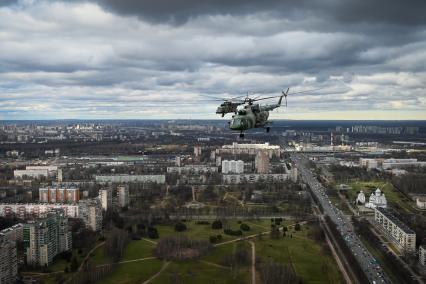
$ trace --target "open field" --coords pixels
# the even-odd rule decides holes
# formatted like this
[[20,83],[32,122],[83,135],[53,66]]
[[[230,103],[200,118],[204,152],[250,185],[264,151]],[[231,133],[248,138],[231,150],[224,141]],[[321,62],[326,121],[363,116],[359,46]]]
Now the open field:
[[[242,240],[214,246],[206,255],[197,260],[177,261],[170,262],[158,276],[149,283],[168,283],[175,280],[184,283],[250,283],[251,255],[251,248],[248,241]],[[276,240],[270,239],[269,234],[263,235],[260,239],[256,237],[252,238],[256,249],[256,257],[262,261],[272,259],[277,262],[291,265],[299,276],[303,279],[304,283],[341,283],[343,280],[332,256],[322,250],[321,246],[306,236],[310,226],[304,225],[301,231],[296,232],[291,229],[287,232],[287,236]],[[98,283],[141,283],[159,272],[163,266],[164,262],[157,259],[145,259],[153,256],[154,244],[146,240],[132,240],[127,247],[124,255],[114,272]],[[214,234],[221,234],[225,237],[222,242],[238,238],[224,235],[222,230],[212,230],[210,225],[196,225],[194,221],[186,222],[188,230],[182,233],[193,239],[205,239]],[[270,230],[270,220],[254,221],[245,221],[252,229],[245,235],[250,235]],[[231,265],[230,260],[237,249],[246,251],[250,259],[246,264]],[[172,225],[157,226],[161,237],[177,234]],[[232,230],[240,227],[237,221],[230,221],[229,225]],[[101,264],[102,255],[97,253],[94,258]],[[260,280],[260,275],[258,270],[256,279]]]
[[302,231],[298,232],[288,232],[286,237],[275,240],[269,238],[269,236],[265,236],[262,240],[256,240],[256,254],[263,262],[269,259],[292,266],[298,276],[302,277],[304,283],[343,283],[343,279],[332,256],[323,252],[321,246],[317,244],[312,240],[307,237],[307,226],[302,226]]

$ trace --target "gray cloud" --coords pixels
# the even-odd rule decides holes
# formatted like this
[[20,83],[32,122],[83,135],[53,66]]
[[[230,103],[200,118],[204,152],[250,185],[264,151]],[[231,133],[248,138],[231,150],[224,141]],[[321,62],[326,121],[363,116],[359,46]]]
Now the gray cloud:
[[223,0],[176,0],[172,1],[164,0],[151,1],[145,0],[97,0],[100,4],[116,12],[128,15],[136,15],[148,20],[157,21],[164,21],[181,23],[198,16],[221,14],[240,15],[263,12],[270,12],[277,16],[295,18],[308,16],[313,14],[335,19],[340,22],[365,22],[376,23],[380,22],[398,25],[414,25],[425,24],[426,20],[424,16],[424,11],[426,11],[426,3],[422,0],[413,0],[409,3],[399,0],[377,0],[373,1],[345,0],[301,0],[297,1],[291,0],[282,1],[270,0],[261,1],[253,0],[235,0],[231,1]]
[[[197,114],[201,118],[213,118],[216,102],[206,101],[201,95],[232,97],[252,92],[274,96],[289,85],[294,91],[322,87],[321,91],[310,94],[292,96],[289,101],[291,108],[279,113],[278,117],[336,110],[405,112],[409,114],[426,110],[426,102],[423,98],[426,84],[426,21],[420,15],[425,5],[422,1],[414,1],[409,5],[395,1],[317,1],[310,0],[296,1],[171,1],[166,5],[162,1],[121,1],[109,0],[93,2],[77,1],[0,1],[0,118],[11,118],[52,117],[68,118],[117,116],[140,118],[168,116],[187,118],[194,107],[189,106],[199,102]],[[174,109],[167,105],[162,110],[152,111],[145,108],[160,101],[177,102],[182,106]]]

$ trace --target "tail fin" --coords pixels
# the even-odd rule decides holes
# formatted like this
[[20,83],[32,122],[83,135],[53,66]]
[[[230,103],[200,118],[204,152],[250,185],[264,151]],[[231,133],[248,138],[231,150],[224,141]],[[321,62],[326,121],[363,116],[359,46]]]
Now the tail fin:
[[282,106],[281,105],[282,100],[285,95],[284,93],[283,95],[281,95],[278,102],[278,106]]
[[289,87],[286,91],[285,93],[283,89],[282,93],[283,95],[281,96],[278,102],[278,105],[281,106],[281,104],[283,97],[285,97],[286,105],[287,108],[287,96],[289,91]]

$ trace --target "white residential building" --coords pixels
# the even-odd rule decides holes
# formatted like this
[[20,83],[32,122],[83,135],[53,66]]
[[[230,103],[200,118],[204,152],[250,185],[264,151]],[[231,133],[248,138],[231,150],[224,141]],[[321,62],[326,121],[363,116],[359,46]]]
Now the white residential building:
[[48,177],[55,176],[57,171],[57,166],[26,166],[26,170],[14,170],[14,177],[22,179],[22,178],[27,177],[33,178]]
[[55,209],[63,209],[65,214],[69,218],[79,218],[79,209],[78,204],[63,204],[55,203],[57,204],[49,203],[0,203],[0,216],[9,216],[14,214],[21,218],[26,218],[30,216],[33,217],[41,217],[45,216],[50,212]]
[[44,169],[38,169],[36,170],[14,170],[14,178],[20,178],[18,179],[27,178],[33,178],[48,177],[49,175],[48,171]]
[[225,184],[243,184],[261,182],[268,183],[283,182],[292,177],[288,174],[225,174],[223,175],[222,176],[222,182]]
[[118,203],[119,207],[123,208],[129,205],[129,188],[126,186],[119,186],[118,188],[117,186]]
[[235,142],[231,145],[226,145],[222,146],[222,148],[216,150],[216,154],[234,154],[232,155],[241,154],[250,154],[255,155],[260,151],[266,151],[271,159],[273,155],[278,156],[280,156],[281,150],[280,146],[274,145],[269,145],[269,143],[261,144],[240,144],[236,142]]
[[136,175],[122,174],[118,174],[116,175],[96,175],[95,178],[96,182],[101,183],[123,183],[140,182],[147,183],[151,182],[153,183],[164,184],[165,182],[165,175]]
[[392,241],[395,244],[403,251],[407,251],[411,252],[415,251],[416,247],[416,236],[415,232],[402,222],[398,219],[390,212],[386,209],[378,206],[375,210],[375,222],[381,229],[385,231]]
[[101,201],[102,209],[105,210],[112,209],[112,188],[107,188],[99,190],[99,200]]
[[[20,223],[7,228],[0,231],[0,235],[1,235],[5,236],[8,240],[16,242],[17,241],[22,241],[23,239],[23,224]],[[1,284],[1,280],[0,282]]]
[[167,173],[182,174],[198,174],[217,173],[218,171],[218,167],[214,166],[204,165],[186,165],[184,166],[175,166],[167,167]]
[[420,209],[424,209],[425,211],[426,207],[426,196],[424,197],[416,197],[416,206]]
[[233,173],[234,174],[240,174],[244,173],[244,162],[241,160],[223,160],[222,163],[222,173],[225,174]]
[[94,231],[100,231],[102,228],[102,208],[100,200],[97,198],[92,198],[94,199],[89,199],[81,200],[79,203],[79,209],[80,217],[86,225],[87,227],[92,229]]

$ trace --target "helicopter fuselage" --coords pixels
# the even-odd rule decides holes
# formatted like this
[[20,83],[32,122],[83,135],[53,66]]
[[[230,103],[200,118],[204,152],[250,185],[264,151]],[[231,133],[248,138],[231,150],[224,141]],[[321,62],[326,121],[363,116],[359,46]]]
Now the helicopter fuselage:
[[228,127],[232,130],[240,131],[244,131],[253,128],[264,127],[268,123],[269,111],[267,110],[263,110],[261,106],[257,105],[246,105],[243,109],[239,110],[233,117]]

